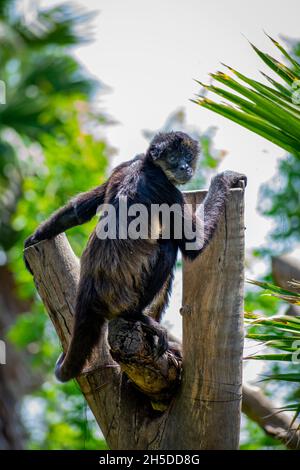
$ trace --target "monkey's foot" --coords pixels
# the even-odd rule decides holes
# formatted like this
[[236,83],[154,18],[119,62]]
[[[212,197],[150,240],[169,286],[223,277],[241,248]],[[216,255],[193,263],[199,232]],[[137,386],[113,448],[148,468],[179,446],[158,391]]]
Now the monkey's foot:
[[[146,322],[142,321],[142,329],[145,331],[150,333],[151,345],[152,349],[154,353],[154,358],[157,359],[163,355],[168,349],[168,334],[166,330],[153,320],[150,322]],[[156,343],[155,337],[159,338]]]
[[[127,314],[123,316],[124,322],[129,322],[134,324],[138,323],[143,332],[146,336],[146,344],[148,344],[151,349],[151,356],[155,359],[157,359],[163,355],[169,348],[168,334],[167,330],[151,317],[147,315],[143,314],[131,314],[133,315]],[[118,324],[118,319],[110,320],[110,325],[114,324],[112,323]]]

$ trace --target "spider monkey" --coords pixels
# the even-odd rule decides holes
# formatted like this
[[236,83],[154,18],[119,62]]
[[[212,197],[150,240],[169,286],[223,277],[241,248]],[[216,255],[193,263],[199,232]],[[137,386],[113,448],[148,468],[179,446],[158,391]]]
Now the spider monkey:
[[[171,235],[169,239],[119,239],[98,239],[96,228],[92,233],[81,258],[80,280],[76,298],[75,317],[72,338],[66,354],[62,353],[56,364],[55,375],[61,381],[67,381],[80,374],[93,349],[99,342],[104,321],[121,316],[127,319],[139,320],[155,332],[158,337],[159,355],[167,349],[168,343],[165,330],[159,327],[158,323],[167,304],[171,289],[178,248],[186,259],[193,260],[202,252],[211,240],[224,209],[230,188],[238,185],[240,180],[246,182],[246,176],[232,171],[226,171],[217,175],[212,179],[209,191],[204,201],[204,238],[202,247],[196,250],[187,247],[184,233],[180,239],[176,239]],[[107,181],[100,186],[72,199],[38,227],[34,234],[25,241],[25,248],[42,240],[52,238],[69,228],[89,221],[96,213],[98,207],[105,203],[112,204],[118,213],[121,198],[126,195],[129,206],[135,203],[144,204],[148,209],[153,204],[166,204],[170,206],[175,203],[183,205],[185,201],[183,195],[177,186],[190,180],[194,174],[199,150],[197,141],[182,132],[158,133],[152,140],[146,152],[116,167]]]

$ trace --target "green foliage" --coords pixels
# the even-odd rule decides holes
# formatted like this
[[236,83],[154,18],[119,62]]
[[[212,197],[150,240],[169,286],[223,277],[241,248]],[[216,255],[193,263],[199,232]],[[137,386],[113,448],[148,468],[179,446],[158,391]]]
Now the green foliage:
[[[300,303],[300,295],[296,292],[291,291],[275,285],[270,282],[263,281],[248,280],[248,283],[263,288],[265,291],[265,295],[270,295],[275,297],[289,302],[296,305]],[[298,281],[290,281],[289,284],[296,288],[300,288],[300,285]]]
[[300,237],[300,160],[295,155],[287,155],[279,164],[277,175],[269,182],[261,187],[260,202],[259,209],[262,214],[268,217],[272,217],[274,221],[274,227],[271,234],[271,243],[270,247],[278,251],[286,250],[292,247],[299,241]]
[[240,450],[284,450],[286,447],[282,444],[280,444],[278,440],[274,439],[266,434],[259,425],[245,417],[245,424],[243,427],[243,433],[241,439]]
[[[29,444],[29,449],[60,450],[79,450],[83,449],[96,450],[107,449],[106,442],[100,439],[99,430],[86,404],[83,404],[83,398],[76,382],[70,382],[62,387],[46,382],[25,404],[28,412],[32,406],[39,410],[37,417],[43,415],[43,420],[35,419],[35,425],[31,434],[32,438]],[[27,426],[32,427],[31,418],[27,416]],[[47,423],[46,429],[43,423]]]
[[36,171],[31,162],[41,158],[44,141],[49,135],[55,136],[64,135],[64,128],[72,107],[77,109],[85,103],[85,113],[90,126],[106,121],[102,114],[93,112],[87,102],[93,98],[95,90],[102,88],[99,83],[91,79],[83,68],[69,53],[67,47],[82,42],[82,32],[87,29],[90,15],[66,5],[37,12],[33,24],[26,24],[21,16],[16,13],[19,2],[3,2],[0,14],[1,44],[0,56],[1,66],[0,79],[5,83],[6,95],[6,104],[0,105],[0,210],[2,215],[0,226],[0,247],[6,250],[15,243],[17,235],[11,224],[11,217],[21,196],[21,188],[24,178],[31,172]]
[[[279,382],[292,383],[299,388],[300,378],[299,370],[300,352],[300,318],[286,315],[267,317],[250,313],[245,313],[246,322],[252,327],[246,337],[253,340],[261,342],[268,348],[275,351],[267,352],[263,354],[256,354],[250,357],[254,360],[275,361],[279,365],[282,361],[290,363],[289,369],[282,372],[278,371],[268,375],[262,380],[269,380]],[[279,287],[267,282],[250,281],[265,290],[265,296],[273,297],[281,299],[286,302],[296,305],[300,305],[300,294]],[[300,413],[300,401],[298,400],[280,408],[283,410],[294,411],[295,415],[294,420]],[[292,284],[294,288],[300,288],[300,283],[294,281]]]
[[[1,80],[5,80],[7,105],[0,105],[0,252],[5,253],[8,267],[14,275],[18,297],[27,300],[29,307],[8,332],[8,339],[23,352],[36,381],[36,390],[26,397],[23,404],[23,414],[28,436],[28,447],[38,449],[101,449],[104,445],[90,412],[86,412],[85,401],[75,382],[63,385],[55,381],[53,371],[55,362],[60,352],[57,336],[45,312],[30,275],[25,268],[22,257],[24,239],[33,232],[37,225],[76,193],[84,191],[101,183],[104,179],[110,151],[105,141],[94,136],[100,134],[99,127],[107,121],[102,114],[94,111],[92,104],[95,91],[102,88],[87,73],[70,53],[69,46],[79,44],[89,36],[86,32],[91,16],[69,4],[37,12],[34,24],[25,24],[14,8],[19,3],[2,1],[0,5],[1,66]],[[94,222],[70,230],[70,241],[77,254],[81,253]]]
[[211,77],[223,86],[209,85],[198,82],[204,89],[225,99],[224,103],[214,101],[201,94],[192,101],[201,106],[211,110],[235,122],[265,138],[300,158],[300,145],[299,141],[300,135],[300,63],[293,58],[278,42],[270,38],[273,43],[290,63],[289,67],[251,44],[252,48],[273,73],[277,74],[278,81],[263,73],[271,87],[248,77],[228,66],[224,65],[235,78],[223,72],[212,73]]
[[270,296],[265,296],[257,295],[257,293],[252,290],[247,290],[245,297],[245,311],[250,312],[263,311],[267,315],[275,315],[279,308],[280,302],[277,298]]

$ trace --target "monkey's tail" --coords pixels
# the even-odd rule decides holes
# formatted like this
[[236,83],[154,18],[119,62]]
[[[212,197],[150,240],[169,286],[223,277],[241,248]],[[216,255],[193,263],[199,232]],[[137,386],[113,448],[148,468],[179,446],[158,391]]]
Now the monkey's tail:
[[105,322],[105,318],[103,306],[97,297],[97,292],[95,291],[93,278],[85,277],[80,280],[75,309],[75,318],[72,337],[67,353],[62,353],[57,361],[55,369],[55,375],[59,381],[64,382],[79,376],[86,362],[90,357],[94,347],[99,343],[103,330],[103,326]]
[[55,368],[55,374],[57,379],[62,382],[66,382],[73,378],[79,376],[86,362],[90,357],[94,347],[97,345],[100,339],[105,319],[98,314],[92,314],[89,311],[89,315],[83,321],[79,322],[75,320],[74,330],[70,344],[67,353],[62,353],[58,359]]

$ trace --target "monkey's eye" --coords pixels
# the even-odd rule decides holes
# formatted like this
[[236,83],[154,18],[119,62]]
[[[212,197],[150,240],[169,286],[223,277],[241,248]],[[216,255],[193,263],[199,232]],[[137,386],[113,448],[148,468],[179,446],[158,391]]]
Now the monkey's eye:
[[177,157],[174,155],[170,155],[168,159],[169,163],[174,164],[177,162]]

